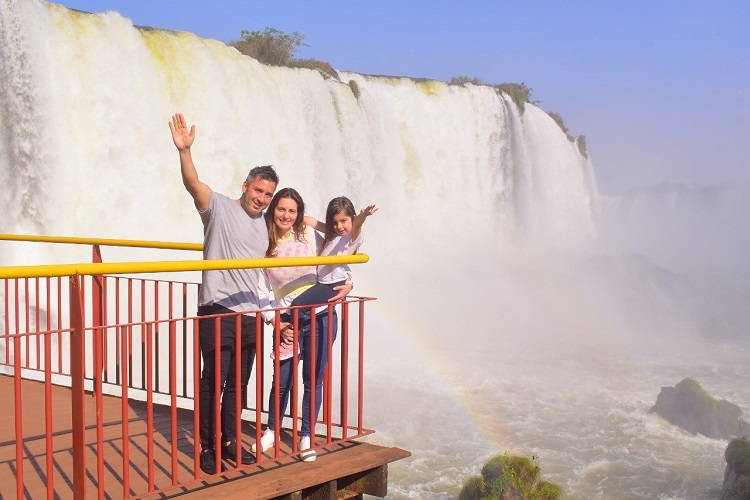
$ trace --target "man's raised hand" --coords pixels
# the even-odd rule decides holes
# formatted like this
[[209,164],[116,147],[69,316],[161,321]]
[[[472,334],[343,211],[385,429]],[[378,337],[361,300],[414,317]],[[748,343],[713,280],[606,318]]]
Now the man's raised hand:
[[175,146],[180,150],[188,150],[191,146],[195,138],[195,125],[192,125],[189,132],[184,117],[181,113],[177,113],[172,117],[172,121],[169,124],[170,129]]

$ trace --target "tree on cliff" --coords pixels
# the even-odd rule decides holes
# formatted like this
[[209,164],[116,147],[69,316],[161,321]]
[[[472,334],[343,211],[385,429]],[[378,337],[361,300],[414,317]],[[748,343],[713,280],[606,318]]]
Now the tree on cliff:
[[562,494],[562,488],[558,485],[541,479],[541,470],[534,459],[518,455],[506,454],[497,454],[489,459],[482,468],[481,475],[475,475],[466,480],[459,495],[459,500],[499,499],[508,500],[558,500]]
[[294,32],[290,34],[274,28],[266,27],[264,31],[254,31],[242,30],[241,35],[241,40],[229,43],[240,51],[240,52],[266,64],[280,66],[288,65],[301,46],[308,46],[304,42],[305,36],[297,32]]
[[454,76],[449,79],[448,85],[457,86],[464,86],[469,83],[473,85],[483,85],[483,83],[478,77],[460,76]]
[[533,89],[529,87],[523,82],[519,83],[505,83],[492,86],[498,91],[506,94],[514,101],[521,111],[524,111],[526,103],[539,104],[541,101],[531,99]]
[[309,46],[303,42],[306,37],[296,31],[290,34],[274,28],[266,27],[264,31],[255,31],[241,30],[241,40],[229,42],[229,45],[234,47],[243,54],[253,58],[264,64],[316,70],[325,78],[339,78],[338,74],[328,62],[311,59],[299,59],[293,58],[301,46]]
[[574,138],[570,133],[568,128],[564,123],[562,116],[558,113],[550,111],[547,111],[548,116],[553,119],[562,131],[566,136],[570,142],[574,142]]

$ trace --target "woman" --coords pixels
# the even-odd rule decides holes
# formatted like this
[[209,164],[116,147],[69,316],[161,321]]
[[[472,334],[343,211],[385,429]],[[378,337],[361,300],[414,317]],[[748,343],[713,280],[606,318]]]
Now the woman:
[[[312,228],[304,224],[304,203],[298,192],[291,188],[283,188],[276,193],[266,211],[266,218],[269,234],[267,257],[290,257],[317,256],[322,239]],[[316,315],[315,338],[311,340],[310,314],[298,313],[298,341],[303,367],[303,380],[304,388],[299,448],[302,460],[307,462],[315,460],[316,452],[311,449],[311,425],[310,410],[311,374],[314,370],[315,392],[315,411],[313,421],[317,420],[322,400],[324,370],[329,357],[327,336],[328,326],[328,314],[324,311]],[[297,296],[317,283],[316,266],[299,266],[294,267],[270,268],[266,270],[273,293],[272,308],[288,308]],[[286,345],[289,357],[283,356],[284,344],[278,352],[274,351],[274,355],[280,358],[280,373],[275,373],[269,400],[269,417],[266,429],[261,439],[262,451],[274,446],[277,419],[275,403],[276,393],[276,377],[279,377],[279,409],[278,424],[280,429],[293,383],[293,372],[295,368],[290,345]],[[291,311],[282,309],[281,322],[292,323]],[[337,333],[337,318],[334,310],[332,335],[334,341]],[[311,353],[313,340],[315,345],[315,367],[312,366]],[[252,448],[254,453],[257,448],[254,443]]]

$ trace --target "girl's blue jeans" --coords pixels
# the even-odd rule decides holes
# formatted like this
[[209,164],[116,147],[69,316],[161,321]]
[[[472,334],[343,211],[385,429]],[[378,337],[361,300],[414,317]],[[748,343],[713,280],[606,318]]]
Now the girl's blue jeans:
[[[328,345],[328,333],[329,315],[326,310],[316,314],[315,323],[314,347],[315,353],[315,367],[312,362],[313,340],[311,333],[311,315],[309,310],[300,310],[298,321],[298,339],[300,351],[299,358],[302,362],[302,377],[304,388],[302,406],[302,424],[299,435],[310,436],[311,423],[310,418],[310,409],[311,389],[313,380],[311,376],[314,372],[315,396],[315,409],[314,420],[317,420],[322,402],[324,372],[330,356]],[[269,416],[267,428],[275,431],[275,425],[277,416],[274,402],[276,395],[276,377],[279,376],[279,427],[281,428],[288,403],[290,392],[292,391],[294,363],[292,358],[280,362],[280,369],[278,375],[275,371],[269,398]],[[337,334],[337,313],[333,310],[332,318],[331,345],[335,341]]]

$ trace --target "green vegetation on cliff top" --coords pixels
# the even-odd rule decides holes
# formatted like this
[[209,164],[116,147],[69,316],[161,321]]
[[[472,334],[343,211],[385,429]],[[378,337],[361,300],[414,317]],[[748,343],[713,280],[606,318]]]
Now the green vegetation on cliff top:
[[562,488],[558,485],[541,479],[541,470],[535,460],[524,456],[505,453],[494,455],[482,467],[481,474],[470,477],[465,481],[459,496],[459,500],[500,499],[547,500],[558,500],[562,494]]
[[[243,54],[251,57],[265,64],[298,68],[305,68],[319,71],[324,78],[332,78],[339,79],[338,74],[329,63],[313,59],[295,59],[295,55],[302,46],[308,46],[304,42],[305,36],[297,32],[288,33],[271,27],[267,27],[262,31],[242,30],[240,40],[233,41],[228,44],[234,47]],[[507,82],[502,84],[487,85],[499,93],[507,94],[523,113],[526,103],[538,105],[540,101],[532,99],[533,89],[527,86],[524,82],[518,83]],[[549,116],[555,121],[571,142],[576,143],[582,155],[587,158],[585,136],[580,136],[577,141],[570,134],[564,124],[561,116],[556,113],[548,112]],[[451,78],[448,84],[464,86],[468,84],[477,85],[486,85],[478,77],[456,76]],[[429,96],[433,91],[430,84],[421,79],[414,79],[421,91]],[[348,82],[355,96],[359,98],[359,89],[354,82]]]

